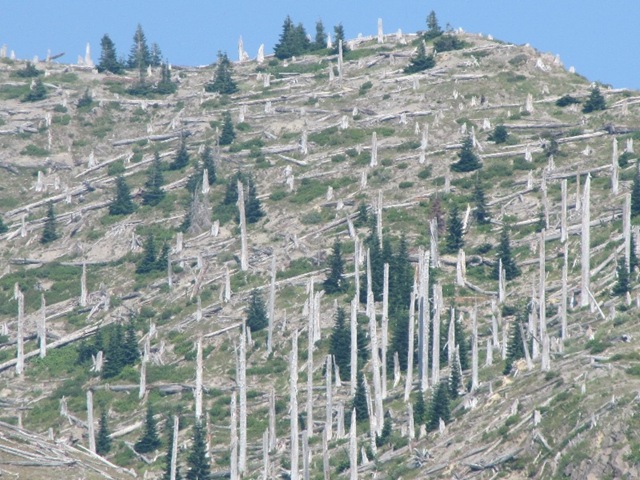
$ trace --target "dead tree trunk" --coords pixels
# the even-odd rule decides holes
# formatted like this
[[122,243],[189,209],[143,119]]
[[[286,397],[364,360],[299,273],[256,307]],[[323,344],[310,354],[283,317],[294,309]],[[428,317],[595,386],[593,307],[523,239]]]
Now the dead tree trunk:
[[292,343],[290,359],[290,480],[298,480],[299,476],[299,466],[298,462],[299,458],[298,449],[298,406],[297,393],[298,371],[298,332],[294,330],[292,338]]
[[478,389],[479,385],[478,370],[478,337],[477,314],[477,306],[474,306],[471,313],[472,329],[472,374],[471,391],[473,392]]
[[388,336],[388,329],[389,279],[389,264],[385,262],[384,267],[383,290],[383,300],[381,326],[381,364],[382,386],[381,384],[382,397],[384,400],[387,396],[387,358]]
[[86,307],[88,303],[88,294],[86,282],[86,263],[83,262],[82,266],[81,281],[81,293],[79,303],[81,307]]
[[349,449],[350,469],[350,480],[357,480],[358,476],[357,467],[357,435],[356,412],[354,407],[351,414],[350,435]]
[[269,296],[268,315],[267,349],[267,352],[269,355],[272,351],[273,335],[273,330],[275,319],[275,293],[276,271],[276,266],[275,255],[272,254],[271,265],[271,279]]
[[176,480],[177,474],[177,460],[178,446],[179,424],[179,417],[176,415],[174,415],[173,420],[173,432],[171,454],[171,461],[170,476],[170,480]]
[[590,201],[590,188],[591,178],[588,174],[584,187],[582,214],[581,250],[581,307],[589,306],[590,302],[589,292],[590,286]]
[[17,375],[22,376],[24,372],[24,296],[16,282],[15,289],[15,295],[14,295],[18,302],[17,338],[17,349],[16,372]]
[[351,335],[350,344],[350,389],[352,398],[355,394],[357,385],[357,365],[358,359],[357,354],[358,350],[357,341],[357,317],[358,297],[355,295],[351,302],[350,331]]
[[429,342],[430,309],[428,300],[430,257],[429,252],[424,252],[420,251],[419,256],[418,268],[419,274],[418,305],[419,337],[419,363],[420,385],[421,391],[424,392],[428,389],[428,374]]
[[409,401],[411,392],[413,385],[413,370],[414,348],[414,344],[415,302],[417,290],[416,277],[414,274],[414,281],[410,299],[409,315],[408,336],[407,363],[405,384],[404,399],[405,403]]
[[86,398],[87,410],[87,421],[88,431],[89,449],[92,453],[96,453],[95,433],[94,428],[93,400],[93,394],[92,390],[87,390]]
[[41,313],[39,321],[39,334],[38,332],[39,339],[39,354],[40,358],[45,358],[47,351],[46,326],[46,302],[44,292],[41,296]]
[[238,199],[237,204],[239,213],[241,236],[241,253],[240,257],[241,261],[241,271],[248,271],[248,256],[247,233],[245,210],[244,194],[242,182],[238,180],[237,184],[238,194]]
[[202,341],[202,337],[199,336],[196,343],[196,364],[195,387],[195,411],[196,423],[201,421],[203,409],[203,387],[202,383],[203,379],[203,360]]
[[246,471],[247,453],[247,407],[246,365],[246,328],[243,322],[240,342],[239,355],[238,387],[239,395],[239,441],[238,470],[240,476]]
[[440,330],[441,314],[442,290],[440,285],[436,284],[433,288],[434,308],[433,330],[432,335],[432,373],[431,382],[434,386],[438,384],[440,379]]
[[325,379],[326,383],[326,413],[325,422],[324,435],[323,439],[330,440],[332,439],[332,423],[333,419],[332,414],[333,409],[332,372],[332,356],[327,354],[326,361]]
[[231,453],[230,464],[231,480],[236,480],[239,478],[238,467],[238,440],[237,417],[237,408],[236,391],[233,390],[230,405],[230,441]]

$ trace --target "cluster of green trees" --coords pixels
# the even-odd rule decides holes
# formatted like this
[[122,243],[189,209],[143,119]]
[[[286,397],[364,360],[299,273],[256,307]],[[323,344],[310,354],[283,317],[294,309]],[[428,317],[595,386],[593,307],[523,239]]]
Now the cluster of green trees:
[[238,181],[242,182],[243,188],[246,220],[248,224],[257,223],[265,214],[261,202],[257,197],[257,193],[253,178],[252,176],[239,171],[230,177],[227,183],[225,193],[223,200],[223,205],[230,206],[235,206],[238,200]]
[[212,81],[205,85],[205,91],[210,92],[216,92],[222,94],[230,94],[235,93],[238,89],[236,84],[232,77],[233,70],[231,62],[226,53],[219,51],[216,69]]
[[146,238],[143,247],[143,252],[136,266],[135,272],[138,274],[144,274],[155,271],[166,271],[168,266],[168,260],[170,249],[169,243],[165,242],[163,243],[159,256],[156,252],[156,246],[153,234],[149,234]]
[[[279,59],[285,59],[311,52],[323,50],[327,48],[327,36],[321,19],[316,22],[316,31],[314,41],[310,40],[302,23],[295,25],[290,16],[286,16],[279,40],[274,49],[275,56]],[[334,48],[329,52],[334,54],[338,52],[338,45],[341,40],[343,43],[343,52],[347,52],[347,47],[344,42],[345,36],[344,29],[341,23],[334,27],[334,38],[333,42]]]

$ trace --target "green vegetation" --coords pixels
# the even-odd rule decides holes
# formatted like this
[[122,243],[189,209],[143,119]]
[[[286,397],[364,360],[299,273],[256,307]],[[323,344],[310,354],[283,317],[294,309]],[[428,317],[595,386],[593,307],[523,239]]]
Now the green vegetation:
[[210,92],[217,92],[223,94],[234,94],[238,89],[236,84],[232,77],[233,70],[231,62],[226,53],[219,51],[216,69],[214,75],[212,82],[205,84],[205,91]]
[[132,200],[130,190],[123,176],[117,176],[115,184],[115,196],[110,205],[109,206],[109,215],[127,215],[133,213],[135,210],[135,205]]
[[52,242],[59,238],[56,229],[56,221],[55,214],[52,202],[49,202],[47,209],[47,216],[43,230],[40,240],[40,244],[47,244]]

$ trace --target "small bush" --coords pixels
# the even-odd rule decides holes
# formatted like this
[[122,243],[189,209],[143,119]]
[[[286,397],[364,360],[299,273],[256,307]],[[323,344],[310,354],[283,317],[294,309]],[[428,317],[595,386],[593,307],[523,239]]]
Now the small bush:
[[403,181],[399,183],[399,188],[401,189],[405,189],[413,187],[414,183],[409,181]]
[[564,107],[568,106],[572,104],[578,104],[582,102],[578,99],[572,96],[567,94],[559,98],[555,103],[555,105],[560,107]]
[[367,81],[361,85],[359,89],[359,95],[362,96],[366,94],[372,87],[373,85],[371,81]]
[[470,45],[468,43],[460,39],[454,35],[446,34],[439,37],[434,40],[433,45],[437,52],[444,52],[462,49]]

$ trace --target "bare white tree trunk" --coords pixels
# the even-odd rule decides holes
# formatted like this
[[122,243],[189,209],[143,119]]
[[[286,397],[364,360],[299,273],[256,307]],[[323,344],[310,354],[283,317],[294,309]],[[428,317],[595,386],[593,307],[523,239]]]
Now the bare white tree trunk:
[[568,242],[565,242],[564,245],[563,266],[562,270],[561,303],[561,338],[563,342],[568,338],[567,323],[567,313],[568,303],[567,305],[568,297],[567,293],[568,287]]
[[465,253],[463,249],[459,249],[456,266],[456,285],[463,287],[465,286],[466,268],[466,264]]
[[546,335],[547,330],[546,319],[546,293],[545,289],[546,277],[546,269],[545,265],[546,253],[545,242],[546,234],[546,230],[542,229],[540,233],[539,258],[539,332],[540,340],[541,342]]
[[410,440],[413,440],[415,437],[415,421],[413,413],[413,407],[411,403],[407,404],[408,427],[408,435]]
[[[533,368],[533,362],[530,354],[526,335],[525,334],[524,329],[521,323],[519,323],[518,327],[521,331],[521,335],[524,349],[527,366],[528,370],[532,370]],[[534,339],[534,343],[535,345],[535,341]]]
[[612,194],[616,196],[619,192],[619,176],[618,153],[618,143],[617,138],[613,138],[612,143],[612,171],[611,176]]
[[450,315],[450,319],[448,327],[447,348],[447,363],[450,368],[452,367],[454,359],[454,354],[456,342],[455,331],[455,308],[451,306]]
[[308,428],[302,432],[302,447],[303,469],[303,480],[310,480],[310,456]]
[[324,480],[330,480],[330,469],[329,454],[328,439],[328,435],[326,429],[323,432],[322,446],[323,454],[323,472]]
[[268,316],[267,348],[267,353],[272,353],[273,334],[273,330],[275,319],[275,293],[276,271],[276,264],[275,255],[272,254],[271,263],[271,279],[269,295]]
[[292,343],[290,359],[290,470],[290,480],[298,480],[299,476],[298,429],[298,405],[297,394],[298,372],[298,332],[294,330],[292,338]]
[[340,83],[342,83],[343,77],[343,49],[342,40],[338,40],[338,74]]
[[197,297],[197,298],[196,321],[199,322],[202,320],[202,304],[201,297],[199,294]]
[[576,212],[580,212],[582,208],[582,198],[580,192],[580,174],[576,174],[576,195],[575,210]]
[[169,253],[167,256],[167,284],[170,290],[171,290],[173,286],[172,277],[172,267],[171,256]]
[[630,193],[625,193],[624,197],[623,212],[623,232],[624,244],[625,264],[628,272],[630,270],[631,248],[631,197]]
[[560,241],[563,243],[567,241],[567,187],[567,179],[563,179],[561,182],[561,237]]
[[86,282],[86,265],[83,261],[82,267],[81,280],[81,290],[80,299],[79,303],[81,307],[86,307],[88,303],[88,294]]
[[417,287],[415,275],[414,276],[414,284],[411,292],[409,312],[408,339],[406,376],[405,381],[404,401],[408,403],[413,385],[413,366],[414,354],[415,308],[415,302],[417,291]]
[[314,350],[315,326],[315,305],[314,284],[313,277],[310,281],[310,286],[309,301],[310,307],[308,319],[308,347],[307,352],[308,356],[307,361],[307,378],[306,401],[306,423],[309,436],[313,436],[313,364],[314,360],[313,355]]
[[199,336],[196,343],[196,364],[195,387],[194,398],[195,396],[195,412],[196,422],[200,422],[202,417],[203,405],[203,388],[202,384],[203,380],[203,359],[202,340],[202,336]]
[[227,265],[225,265],[225,277],[224,298],[224,302],[227,303],[230,301],[232,292],[231,291],[230,273]]
[[471,313],[472,333],[472,375],[471,390],[472,392],[478,389],[479,385],[478,370],[478,337],[477,314],[477,306],[474,305]]
[[394,365],[394,378],[393,387],[395,388],[399,383],[401,379],[401,374],[399,360],[399,353],[395,350],[393,359]]
[[237,410],[236,391],[233,390],[230,405],[230,443],[231,451],[230,466],[231,480],[236,480],[239,478],[238,465],[238,440],[237,417]]
[[358,362],[357,353],[357,314],[358,298],[356,295],[351,302],[350,331],[350,348],[350,388],[351,396],[355,395],[355,393],[357,386],[357,360]]
[[239,363],[238,380],[239,402],[239,442],[238,469],[240,476],[246,471],[247,453],[247,406],[246,363],[246,331],[244,323],[243,326],[239,349]]
[[270,391],[269,398],[269,415],[268,419],[269,439],[269,449],[272,453],[275,450],[277,441],[276,434],[276,430],[275,397],[275,391],[272,386]]
[[333,423],[333,396],[332,373],[332,356],[327,354],[326,361],[326,369],[325,373],[326,389],[326,412],[324,434],[327,440],[332,440]]
[[268,480],[269,478],[270,465],[269,450],[269,433],[268,429],[263,432],[263,440],[262,444],[263,450],[263,480]]
[[338,438],[345,438],[345,424],[344,420],[345,414],[344,407],[344,403],[339,402],[337,406],[337,424],[336,433]]
[[248,255],[247,232],[245,211],[245,207],[243,187],[242,182],[238,180],[237,184],[238,194],[238,199],[237,204],[239,212],[240,221],[241,239],[241,271],[248,271]]
[[147,362],[143,359],[141,362],[140,368],[139,391],[139,398],[140,400],[144,398],[146,391],[146,366]]
[[384,267],[383,292],[383,304],[382,309],[381,330],[381,377],[382,383],[381,387],[383,400],[387,397],[387,359],[388,337],[388,326],[389,282],[389,264],[385,262]]
[[87,412],[88,440],[89,438],[89,450],[94,453],[96,453],[95,430],[94,420],[93,403],[93,394],[92,390],[87,390],[86,398]]
[[378,190],[378,196],[376,204],[377,210],[376,221],[377,229],[377,233],[380,247],[382,247],[383,240],[382,223],[383,201],[383,197],[382,190]]
[[356,414],[355,407],[351,413],[350,436],[349,450],[350,468],[350,480],[357,480],[358,476],[357,467],[357,435]]
[[202,194],[208,194],[210,190],[210,187],[208,177],[208,169],[204,168],[206,169],[203,169],[202,182],[202,189],[201,187]]
[[173,435],[172,439],[171,460],[170,476],[170,480],[176,480],[177,472],[177,458],[178,446],[179,424],[179,418],[176,414],[173,418]]
[[492,339],[490,336],[486,341],[486,356],[485,365],[488,366],[492,366],[493,360],[493,348]]
[[550,371],[550,340],[548,335],[545,331],[545,333],[541,340],[542,342],[542,349],[541,370],[544,371]]
[[442,290],[440,285],[436,284],[433,288],[434,307],[435,307],[433,323],[432,342],[432,375],[431,382],[434,386],[438,384],[440,379],[440,332],[441,314]]
[[418,272],[419,272],[418,291],[418,314],[419,336],[418,340],[419,346],[419,364],[420,386],[421,392],[428,390],[428,369],[429,347],[429,335],[430,313],[428,298],[430,257],[429,252],[425,252],[419,251]]
[[375,131],[372,134],[371,152],[370,167],[370,168],[374,168],[378,166],[377,157],[377,135]]
[[17,351],[16,370],[16,374],[20,376],[24,374],[24,296],[16,282],[14,296],[17,300],[18,304],[17,335]]
[[41,312],[39,322],[39,330],[38,334],[39,340],[39,354],[40,358],[45,358],[47,351],[46,326],[46,302],[44,292],[41,296]]
[[497,261],[499,262],[498,271],[499,276],[498,283],[498,299],[500,304],[504,303],[506,296],[506,278],[505,271],[502,264],[502,258]]
[[430,233],[431,237],[430,240],[431,256],[431,260],[433,268],[437,268],[440,266],[438,250],[438,229],[437,218],[430,219]]
[[375,433],[380,435],[382,430],[383,410],[379,354],[377,327],[375,304],[373,300],[373,292],[370,292],[371,304],[371,314],[369,318],[370,333],[371,362],[373,377],[373,390],[375,418],[374,427]]
[[589,306],[590,302],[589,292],[590,286],[590,189],[591,177],[589,173],[585,182],[583,196],[582,219],[581,246],[581,307]]
[[502,334],[501,355],[502,360],[506,360],[507,356],[508,348],[508,334],[509,328],[508,321],[505,317],[503,320],[502,330]]
[[355,294],[355,298],[358,299],[360,298],[360,254],[361,244],[357,235],[354,239],[354,276]]

